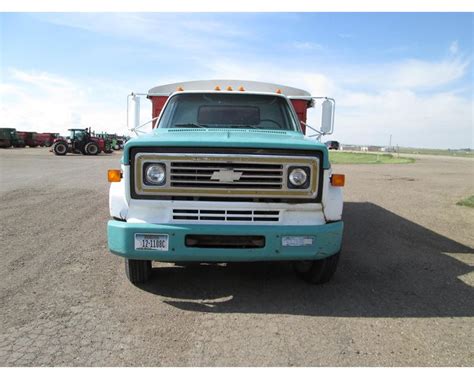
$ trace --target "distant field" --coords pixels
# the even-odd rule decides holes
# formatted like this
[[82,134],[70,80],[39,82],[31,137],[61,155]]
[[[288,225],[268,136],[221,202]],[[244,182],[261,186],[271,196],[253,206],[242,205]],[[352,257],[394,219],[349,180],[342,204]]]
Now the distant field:
[[414,154],[435,155],[449,156],[460,157],[465,157],[474,158],[474,151],[467,152],[467,151],[452,150],[436,149],[413,148],[408,148],[400,147],[399,150],[400,153]]
[[397,157],[392,154],[382,153],[366,153],[350,152],[330,151],[330,162],[337,164],[383,164],[388,163],[392,164],[409,163],[413,163],[415,160],[412,158],[401,157]]

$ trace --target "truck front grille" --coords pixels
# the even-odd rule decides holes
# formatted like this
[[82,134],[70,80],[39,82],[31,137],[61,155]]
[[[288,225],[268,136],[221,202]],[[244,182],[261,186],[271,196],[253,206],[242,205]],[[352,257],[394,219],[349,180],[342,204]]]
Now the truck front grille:
[[267,222],[274,223],[280,220],[280,210],[233,210],[199,209],[173,209],[173,220],[178,221],[212,221],[235,222]]
[[[319,157],[297,156],[255,155],[233,154],[187,154],[165,153],[145,153],[139,152],[134,154],[133,183],[133,195],[148,197],[165,196],[174,197],[214,198],[273,199],[300,199],[311,200],[317,197],[319,188],[320,166]],[[165,166],[166,174],[166,181],[163,185],[155,186],[144,182],[144,172],[147,166],[154,163],[159,163]],[[295,167],[304,167],[309,174],[309,184],[304,188],[294,188],[288,182],[289,172]]]
[[187,188],[191,187],[198,188],[230,188],[281,189],[283,184],[283,166],[279,164],[236,163],[229,163],[221,162],[217,163],[207,162],[171,162],[170,167],[170,187]]

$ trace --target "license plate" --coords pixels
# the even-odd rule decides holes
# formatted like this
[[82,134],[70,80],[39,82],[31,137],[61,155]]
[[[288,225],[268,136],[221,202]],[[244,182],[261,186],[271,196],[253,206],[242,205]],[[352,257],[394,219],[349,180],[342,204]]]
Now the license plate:
[[169,251],[169,236],[165,234],[135,234],[135,250],[148,250]]
[[283,236],[282,239],[282,246],[292,247],[309,246],[313,245],[314,241],[314,237],[308,236]]

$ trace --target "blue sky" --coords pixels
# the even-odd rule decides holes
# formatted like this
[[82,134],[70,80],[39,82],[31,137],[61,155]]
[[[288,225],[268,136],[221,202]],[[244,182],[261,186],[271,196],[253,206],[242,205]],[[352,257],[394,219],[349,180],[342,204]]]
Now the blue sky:
[[[452,148],[473,147],[473,15],[450,13],[417,14],[411,13],[382,14],[378,13],[234,13],[175,14],[163,13],[93,13],[69,14],[61,13],[7,14],[1,16],[1,63],[2,122],[22,130],[64,130],[72,126],[93,126],[96,130],[123,131],[125,120],[125,97],[131,91],[145,91],[156,85],[176,81],[217,78],[260,80],[296,86],[309,90],[315,95],[328,95],[336,98],[337,105],[335,138],[344,143],[376,144],[385,145],[391,133],[394,143],[403,146],[438,147]],[[318,125],[318,115],[316,109],[310,116],[311,123]],[[144,121],[150,112],[147,106],[141,114]]]

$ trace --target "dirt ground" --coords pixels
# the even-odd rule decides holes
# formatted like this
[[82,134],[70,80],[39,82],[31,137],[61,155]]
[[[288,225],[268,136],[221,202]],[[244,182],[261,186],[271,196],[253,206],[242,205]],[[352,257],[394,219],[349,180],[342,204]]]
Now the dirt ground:
[[474,159],[418,156],[415,164],[393,165],[354,165],[336,166],[338,172],[346,173],[344,246],[338,270],[332,282],[322,286],[310,286],[299,280],[287,263],[177,266],[155,263],[152,282],[140,287],[132,286],[125,277],[123,260],[109,253],[107,248],[108,192],[106,169],[119,167],[119,154],[93,157],[75,156],[55,157],[44,148],[0,150],[0,230],[2,263],[0,269],[0,365],[108,366],[125,365],[152,366],[465,366],[474,364],[474,209],[454,205],[458,200],[474,193]]

